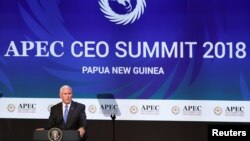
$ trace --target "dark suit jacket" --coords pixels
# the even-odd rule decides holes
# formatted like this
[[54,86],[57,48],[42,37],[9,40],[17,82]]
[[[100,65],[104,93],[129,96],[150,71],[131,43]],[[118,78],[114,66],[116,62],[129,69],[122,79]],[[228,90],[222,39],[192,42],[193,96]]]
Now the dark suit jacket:
[[55,105],[51,107],[51,110],[49,120],[49,129],[55,127],[59,128],[62,130],[76,130],[80,128],[80,127],[84,127],[86,131],[87,120],[86,122],[86,120],[85,105],[72,101],[70,106],[68,115],[67,119],[67,123],[64,123],[63,117],[63,113],[62,102]]

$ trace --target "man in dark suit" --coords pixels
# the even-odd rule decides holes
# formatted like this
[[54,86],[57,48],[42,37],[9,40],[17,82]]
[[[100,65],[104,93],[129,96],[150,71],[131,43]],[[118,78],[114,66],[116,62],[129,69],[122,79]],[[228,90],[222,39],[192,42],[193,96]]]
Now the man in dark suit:
[[[49,124],[47,128],[45,129],[49,129],[55,127],[56,127],[62,130],[78,130],[80,134],[81,138],[85,138],[86,126],[87,125],[85,109],[85,105],[75,102],[72,99],[73,95],[73,91],[71,87],[67,85],[63,85],[60,89],[60,96],[61,100],[63,101],[51,107],[51,109],[49,119]],[[41,128],[37,130],[44,130]]]

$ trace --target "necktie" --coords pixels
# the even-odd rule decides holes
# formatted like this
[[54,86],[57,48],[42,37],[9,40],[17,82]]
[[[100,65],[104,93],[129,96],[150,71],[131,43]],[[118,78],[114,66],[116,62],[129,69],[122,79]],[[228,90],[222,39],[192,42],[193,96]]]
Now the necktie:
[[66,123],[67,122],[68,110],[68,105],[65,106],[64,117],[64,122]]

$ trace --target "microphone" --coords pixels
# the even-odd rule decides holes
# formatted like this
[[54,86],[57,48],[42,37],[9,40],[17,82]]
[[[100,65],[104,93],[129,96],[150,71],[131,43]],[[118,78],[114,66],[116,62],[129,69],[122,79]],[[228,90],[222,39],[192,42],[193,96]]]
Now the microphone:
[[114,114],[113,112],[110,116],[112,120],[115,120],[116,118],[115,112]]
[[114,109],[113,108],[110,114],[111,119],[114,121],[116,118],[116,110]]

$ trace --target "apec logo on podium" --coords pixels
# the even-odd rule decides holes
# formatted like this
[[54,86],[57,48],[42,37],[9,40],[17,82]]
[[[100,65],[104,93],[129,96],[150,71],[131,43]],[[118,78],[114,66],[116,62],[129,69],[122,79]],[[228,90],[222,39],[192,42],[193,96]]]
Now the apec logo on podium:
[[104,16],[112,22],[116,23],[117,24],[127,25],[129,23],[133,23],[137,20],[139,20],[139,19],[144,12],[144,10],[146,7],[146,1],[144,0],[99,0],[100,9],[104,14]]

